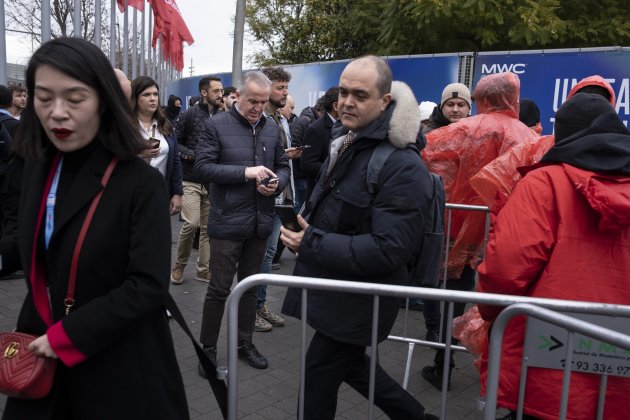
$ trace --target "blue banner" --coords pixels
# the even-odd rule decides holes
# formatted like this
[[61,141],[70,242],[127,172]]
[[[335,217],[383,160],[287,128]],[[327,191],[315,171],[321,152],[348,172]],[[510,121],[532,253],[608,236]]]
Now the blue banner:
[[[414,92],[418,101],[431,101],[439,103],[442,91],[445,86],[458,80],[459,58],[456,54],[444,56],[424,56],[386,59],[392,68],[394,80],[403,81],[409,85]],[[294,98],[296,105],[295,111],[298,115],[304,107],[314,105],[319,97],[323,95],[328,88],[338,85],[340,76],[348,61],[336,61],[298,65],[284,66],[284,69],[291,73],[292,79],[289,85],[289,92]],[[168,85],[165,90],[166,96],[173,94],[181,98],[187,104],[190,97],[199,95],[198,82],[203,76],[197,76],[176,81]],[[231,73],[215,74],[221,78],[224,87],[231,86]]]
[[507,71],[511,71],[519,76],[521,83],[521,97],[533,100],[540,109],[544,135],[552,133],[555,113],[566,98],[572,87],[585,77],[599,74],[611,84],[616,96],[616,110],[626,125],[630,119],[630,93],[629,88],[630,66],[630,50],[577,51],[571,52],[515,53],[480,54],[476,57],[474,71],[474,86],[484,75]]

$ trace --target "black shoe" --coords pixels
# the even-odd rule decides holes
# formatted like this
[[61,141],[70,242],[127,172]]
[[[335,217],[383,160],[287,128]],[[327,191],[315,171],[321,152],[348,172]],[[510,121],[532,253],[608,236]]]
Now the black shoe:
[[439,330],[431,329],[429,330],[428,330],[425,337],[426,341],[437,342],[439,342]]
[[439,420],[439,417],[428,413],[425,413],[425,420]]
[[[432,366],[424,366],[421,372],[421,375],[425,380],[431,384],[437,389],[441,391],[442,387],[442,367]],[[448,383],[447,388],[450,392],[450,370],[449,372],[449,379]]]
[[[214,364],[214,365],[216,369],[217,364],[216,360],[217,352],[217,347],[215,346],[208,346],[204,345],[203,348],[204,353],[209,357]],[[207,379],[207,376],[205,371],[201,363],[202,362],[199,362],[198,367],[198,372],[200,376]]]
[[254,345],[250,342],[242,341],[238,349],[238,357],[246,361],[251,366],[258,369],[264,369],[268,367],[268,363],[265,357],[260,354]]

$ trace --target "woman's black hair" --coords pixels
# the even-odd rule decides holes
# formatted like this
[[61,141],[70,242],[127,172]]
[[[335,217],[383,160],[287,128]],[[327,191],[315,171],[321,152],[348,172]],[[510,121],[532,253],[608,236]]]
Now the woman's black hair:
[[141,94],[147,89],[154,86],[158,89],[158,106],[152,117],[157,120],[157,129],[164,135],[171,135],[172,129],[170,122],[166,118],[161,108],[159,101],[159,87],[153,79],[147,76],[139,76],[131,82],[131,93],[130,104],[135,115],[137,116],[139,111],[137,101]]
[[95,89],[99,97],[100,123],[96,138],[103,146],[121,159],[131,159],[147,147],[138,130],[138,126],[109,61],[102,51],[93,44],[80,38],[58,38],[45,43],[31,57],[26,72],[27,105],[22,115],[20,124],[16,134],[15,151],[25,158],[42,159],[55,149],[47,137],[41,123],[34,110],[34,92],[36,71],[41,66],[47,65]]

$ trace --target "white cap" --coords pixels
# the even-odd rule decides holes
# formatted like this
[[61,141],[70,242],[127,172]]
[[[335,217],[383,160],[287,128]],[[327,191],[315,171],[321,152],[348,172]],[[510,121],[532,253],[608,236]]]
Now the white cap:
[[433,102],[429,101],[424,101],[419,104],[420,113],[420,120],[421,122],[427,120],[428,120],[437,104]]

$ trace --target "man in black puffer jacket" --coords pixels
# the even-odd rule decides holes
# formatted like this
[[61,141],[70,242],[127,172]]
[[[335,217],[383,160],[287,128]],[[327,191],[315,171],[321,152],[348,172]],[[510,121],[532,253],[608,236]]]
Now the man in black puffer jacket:
[[[323,165],[321,174],[305,210],[308,223],[301,217],[297,217],[303,231],[293,232],[281,227],[283,242],[298,254],[294,274],[300,276],[400,285],[409,285],[411,278],[408,266],[422,245],[424,216],[429,212],[433,189],[431,177],[420,157],[418,145],[422,146],[418,105],[409,87],[391,80],[391,70],[385,61],[377,57],[369,56],[352,61],[342,73],[339,85],[338,117],[347,132],[331,143],[330,155]],[[339,385],[344,381],[368,398],[370,361],[364,350],[371,342],[373,301],[371,297],[357,294],[310,290],[308,294],[307,321],[315,330],[306,357],[304,419],[334,420]],[[434,417],[425,414],[425,408],[388,375],[376,361],[374,403],[392,419],[421,420]],[[369,162],[378,144],[389,142],[394,148],[383,166],[372,194],[368,191],[366,173]],[[399,298],[381,297],[378,324],[378,342],[387,338],[398,313]],[[300,315],[300,290],[288,289],[282,312],[292,316]]]
[[[271,82],[262,72],[254,71],[243,74],[238,85],[238,102],[227,112],[206,120],[196,152],[194,175],[209,188],[210,204],[208,223],[208,235],[210,239],[210,261],[211,277],[204,303],[200,340],[209,356],[216,360],[216,346],[225,304],[238,266],[238,281],[260,272],[267,245],[267,241],[272,231],[274,212],[274,197],[283,191],[289,180],[289,166],[276,123],[262,114],[270,95]],[[256,300],[257,288],[252,288],[243,295],[239,308],[239,356],[256,368],[263,369],[267,367],[267,361],[251,343],[256,313]]]

